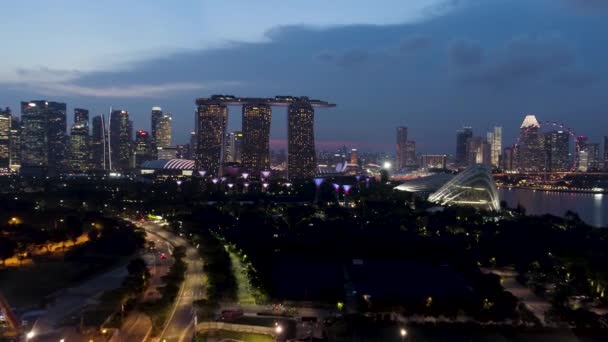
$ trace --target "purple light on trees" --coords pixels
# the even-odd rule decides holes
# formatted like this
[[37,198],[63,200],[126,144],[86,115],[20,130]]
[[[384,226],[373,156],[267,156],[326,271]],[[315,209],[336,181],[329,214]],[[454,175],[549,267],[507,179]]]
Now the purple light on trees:
[[219,180],[220,179],[214,178],[212,180],[213,184],[217,184]]
[[230,189],[235,185],[233,183],[228,183],[227,185]]
[[264,178],[268,178],[271,173],[271,171],[262,171],[261,173],[263,177]]
[[227,178],[226,177],[222,177],[220,178],[221,182],[225,182]]
[[339,184],[334,183],[332,184],[334,188],[336,193],[337,193],[339,192],[340,186]]
[[322,183],[323,183],[324,179],[322,178],[316,178],[315,177],[314,182],[317,188],[319,188]]
[[358,183],[360,181],[361,177],[361,175],[356,175],[355,177]]
[[179,187],[182,183],[182,181],[180,180],[176,180],[176,183]]
[[199,177],[204,177],[206,175],[206,171],[200,170],[199,172],[198,170],[198,174],[201,176]]
[[344,193],[346,195],[348,195],[350,190],[352,187],[352,185],[343,185]]
[[246,181],[249,176],[249,173],[242,173],[243,180],[244,178]]
[[269,184],[267,183],[263,183],[263,187],[266,188],[268,188]]

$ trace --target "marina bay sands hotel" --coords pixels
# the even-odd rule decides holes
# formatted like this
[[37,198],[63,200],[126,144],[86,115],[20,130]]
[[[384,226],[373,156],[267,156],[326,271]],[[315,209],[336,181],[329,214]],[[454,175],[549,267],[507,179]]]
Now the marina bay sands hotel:
[[314,108],[329,108],[337,105],[323,101],[310,99],[306,97],[278,96],[271,98],[245,98],[228,95],[214,95],[208,98],[196,98],[196,157],[197,169],[205,171],[210,175],[221,175],[223,160],[222,154],[227,127],[229,106],[242,106],[242,127],[243,139],[242,144],[241,169],[255,177],[259,176],[262,171],[270,169],[270,129],[272,114],[272,107],[287,107],[287,125],[288,145],[287,169],[289,179],[306,178],[313,177],[316,172],[316,160],[314,130]]

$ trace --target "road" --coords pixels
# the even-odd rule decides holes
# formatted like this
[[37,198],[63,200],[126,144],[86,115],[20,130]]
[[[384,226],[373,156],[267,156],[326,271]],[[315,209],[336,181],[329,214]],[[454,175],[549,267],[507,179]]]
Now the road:
[[203,269],[203,262],[196,248],[189,244],[187,240],[172,233],[162,228],[160,224],[152,222],[134,222],[140,227],[151,233],[156,235],[169,242],[175,247],[182,246],[185,248],[185,256],[183,260],[186,264],[187,268],[184,282],[176,300],[175,305],[170,312],[165,328],[159,336],[159,341],[176,342],[191,341],[194,332],[193,325],[194,318],[192,304],[194,300],[204,298]]

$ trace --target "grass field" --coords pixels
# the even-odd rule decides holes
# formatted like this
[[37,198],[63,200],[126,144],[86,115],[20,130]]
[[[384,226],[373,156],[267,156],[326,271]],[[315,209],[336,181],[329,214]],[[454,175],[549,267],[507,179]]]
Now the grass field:
[[248,333],[237,332],[222,330],[216,330],[212,331],[206,332],[197,336],[197,342],[212,342],[226,340],[235,341],[258,342],[273,342],[274,340],[272,336],[260,334]]

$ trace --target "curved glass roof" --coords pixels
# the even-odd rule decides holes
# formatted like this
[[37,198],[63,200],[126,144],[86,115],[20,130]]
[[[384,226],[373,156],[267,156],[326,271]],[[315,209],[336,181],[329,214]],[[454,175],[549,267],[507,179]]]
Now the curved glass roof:
[[496,211],[500,209],[498,192],[493,178],[489,170],[484,165],[476,165],[464,170],[442,186],[439,190],[429,196],[428,201],[443,205],[460,205],[473,206],[492,211]]

